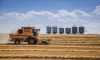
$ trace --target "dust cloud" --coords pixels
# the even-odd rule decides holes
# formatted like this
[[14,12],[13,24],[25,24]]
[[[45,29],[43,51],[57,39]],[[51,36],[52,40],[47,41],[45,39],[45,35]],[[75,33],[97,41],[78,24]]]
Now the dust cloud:
[[0,33],[0,43],[11,43],[9,40],[9,33]]

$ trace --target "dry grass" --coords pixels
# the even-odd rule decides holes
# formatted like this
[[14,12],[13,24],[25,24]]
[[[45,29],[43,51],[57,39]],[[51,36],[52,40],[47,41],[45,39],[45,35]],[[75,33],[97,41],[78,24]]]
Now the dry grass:
[[42,35],[39,35],[39,37],[44,38],[50,38],[52,40],[51,43],[52,44],[59,44],[72,45],[72,44],[75,45],[100,45],[100,35],[91,35],[83,34],[84,35],[76,34],[75,35],[71,34],[67,35],[69,34],[65,35],[67,34],[61,34],[63,35],[59,34],[46,34]]
[[[31,45],[23,44],[19,45],[7,44],[9,43],[5,44],[0,44],[0,60],[18,60],[16,59],[25,60],[33,60],[31,59],[38,60],[48,60],[46,59],[51,60],[67,60],[65,59],[72,60],[99,60],[100,58],[100,35],[84,35],[86,34],[81,35],[75,34],[77,35],[71,35],[73,34],[68,35],[62,34],[63,35],[57,34],[43,34],[38,36],[40,37],[38,38],[50,38],[51,40],[50,44],[48,45]],[[2,38],[3,40],[3,37]]]

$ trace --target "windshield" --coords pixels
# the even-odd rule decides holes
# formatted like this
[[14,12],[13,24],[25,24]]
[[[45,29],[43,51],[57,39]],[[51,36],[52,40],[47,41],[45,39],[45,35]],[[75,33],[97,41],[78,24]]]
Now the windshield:
[[33,34],[34,36],[38,36],[40,29],[33,29]]
[[36,29],[36,36],[38,36],[40,29]]

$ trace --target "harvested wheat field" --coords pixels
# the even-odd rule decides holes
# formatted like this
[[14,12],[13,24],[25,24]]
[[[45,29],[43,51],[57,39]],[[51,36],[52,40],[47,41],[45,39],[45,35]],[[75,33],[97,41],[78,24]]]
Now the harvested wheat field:
[[[32,45],[24,44],[16,45],[9,43],[11,44],[6,43],[8,44],[0,44],[0,60],[100,60],[100,35],[96,35],[82,34],[83,35],[77,34],[74,35],[72,34],[67,35],[69,34],[40,34],[39,37],[43,39],[46,38],[48,39],[49,37],[51,40],[49,45]],[[4,35],[2,37],[0,36],[0,42],[2,42]],[[7,35],[7,34],[5,35],[6,37]],[[2,41],[1,39],[2,38]]]

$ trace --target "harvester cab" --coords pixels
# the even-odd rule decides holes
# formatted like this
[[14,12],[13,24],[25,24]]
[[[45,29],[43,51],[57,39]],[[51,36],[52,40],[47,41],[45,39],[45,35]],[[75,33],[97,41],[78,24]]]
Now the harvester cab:
[[38,36],[40,29],[34,29],[32,30],[33,36]]

